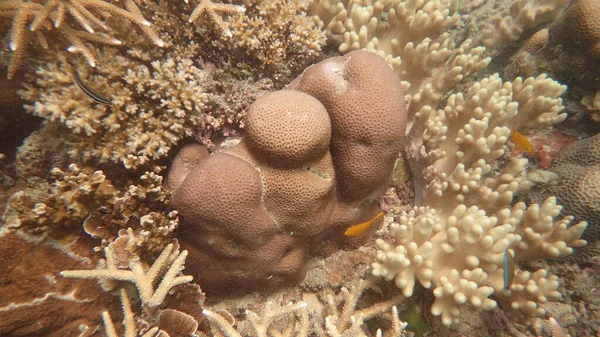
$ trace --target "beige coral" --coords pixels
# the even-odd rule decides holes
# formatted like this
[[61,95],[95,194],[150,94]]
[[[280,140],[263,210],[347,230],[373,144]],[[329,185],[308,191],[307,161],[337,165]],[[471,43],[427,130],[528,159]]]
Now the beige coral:
[[[110,75],[105,77],[83,73],[79,74],[85,82],[93,81],[95,89],[110,97],[113,104],[109,107],[97,104],[78,88],[71,74],[59,67],[69,67],[65,58],[59,58],[60,62],[38,68],[35,84],[21,93],[26,100],[33,103],[26,106],[29,112],[52,121],[63,123],[76,135],[70,139],[72,157],[85,161],[95,160],[101,163],[110,162],[119,162],[128,168],[134,169],[166,155],[169,149],[183,137],[192,135],[192,128],[201,122],[200,111],[210,103],[211,97],[204,88],[212,84],[212,79],[210,74],[196,66],[192,60],[187,58],[177,59],[157,60],[147,66],[136,61],[119,55],[113,50],[105,50],[105,56],[114,58],[112,63],[99,65],[97,69]],[[136,100],[136,97],[146,97],[146,100]],[[198,50],[198,46],[191,45],[192,50]],[[155,105],[154,100],[161,102]]]
[[[145,19],[134,1],[125,1],[125,9],[106,1],[98,0],[51,0],[42,4],[38,1],[9,0],[0,4],[0,17],[12,17],[12,22],[9,45],[14,54],[8,69],[8,78],[12,77],[22,62],[29,41],[35,38],[38,44],[47,49],[49,45],[46,33],[57,31],[71,44],[68,48],[69,52],[81,53],[92,68],[97,65],[96,59],[89,46],[89,42],[115,46],[122,45],[121,41],[103,32],[111,32],[110,28],[101,18],[107,13],[126,20],[138,26],[147,37],[159,47],[163,47],[164,43],[160,38],[150,27],[151,23]],[[81,26],[84,30],[76,29],[72,26]]]
[[[409,212],[398,215],[388,229],[394,240],[377,239],[379,250],[373,269],[374,274],[395,282],[407,296],[411,296],[416,280],[427,288],[434,288],[435,301],[432,310],[447,326],[460,320],[460,305],[466,303],[489,310],[497,305],[490,295],[500,293],[504,286],[504,257],[507,251],[513,253],[516,260],[532,259],[541,256],[553,258],[572,254],[572,248],[586,243],[579,238],[586,226],[585,221],[571,226],[572,217],[559,218],[561,209],[554,198],[549,198],[540,205],[513,204],[515,194],[530,185],[524,174],[528,160],[521,158],[506,158],[502,164],[497,161],[505,156],[510,129],[534,129],[548,126],[564,120],[560,96],[566,88],[542,75],[536,78],[520,79],[503,83],[497,74],[471,84],[466,94],[453,94],[448,97],[445,107],[436,110],[429,106],[422,107],[409,134],[408,160],[413,172],[423,172],[414,178],[417,207]],[[541,296],[556,298],[557,283],[549,281],[548,286],[540,287]],[[525,314],[539,316],[543,310],[532,310],[515,305],[515,309],[523,310]],[[507,301],[518,301],[516,292],[506,295]]]
[[[140,299],[142,303],[151,307],[155,307],[161,305],[172,288],[178,285],[191,282],[193,276],[183,276],[179,275],[184,268],[187,255],[187,251],[178,252],[171,243],[164,248],[164,249],[158,258],[153,262],[152,266],[146,267],[140,260],[131,260],[129,267],[130,270],[122,270],[117,268],[110,248],[105,248],[106,264],[106,269],[84,270],[67,270],[59,272],[61,276],[69,278],[110,280],[134,283],[138,291]],[[160,284],[156,282],[160,280]]]
[[544,0],[540,1],[528,0],[513,0],[508,7],[491,18],[491,23],[487,25],[483,31],[484,41],[485,45],[493,49],[500,50],[510,43],[518,40],[525,31],[530,30],[542,24],[551,22],[557,18],[566,9],[569,4],[569,0]]
[[41,183],[35,188],[29,188],[18,192],[12,195],[4,212],[3,218],[8,228],[16,229],[21,228],[34,231],[46,230],[51,231],[79,225],[92,211],[104,205],[114,203],[120,193],[105,176],[104,172],[87,167],[82,169],[72,163],[66,172],[54,167],[51,173],[55,181],[50,185]]

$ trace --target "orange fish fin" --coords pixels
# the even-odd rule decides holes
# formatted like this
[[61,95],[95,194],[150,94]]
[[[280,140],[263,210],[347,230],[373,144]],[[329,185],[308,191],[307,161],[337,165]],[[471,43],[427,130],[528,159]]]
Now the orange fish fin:
[[511,138],[515,144],[517,148],[523,151],[528,153],[532,153],[534,149],[533,146],[526,136],[516,130],[511,130]]

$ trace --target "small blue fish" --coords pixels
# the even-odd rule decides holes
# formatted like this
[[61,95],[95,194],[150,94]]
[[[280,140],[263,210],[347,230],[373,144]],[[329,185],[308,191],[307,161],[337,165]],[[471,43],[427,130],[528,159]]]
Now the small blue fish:
[[513,256],[509,250],[505,250],[503,258],[503,270],[504,286],[504,290],[509,291],[514,277],[515,271],[515,264]]

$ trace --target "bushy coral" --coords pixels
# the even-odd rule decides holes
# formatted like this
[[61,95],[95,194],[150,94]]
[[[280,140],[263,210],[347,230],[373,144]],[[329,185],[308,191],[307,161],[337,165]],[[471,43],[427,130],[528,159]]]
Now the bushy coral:
[[320,26],[305,14],[309,1],[301,0],[297,1],[289,0],[277,1],[271,0],[265,1],[247,0],[242,3],[246,9],[244,15],[231,18],[227,24],[231,32],[231,37],[226,39],[205,39],[206,43],[211,44],[220,52],[228,54],[230,58],[227,62],[235,68],[230,70],[237,73],[241,69],[234,69],[240,65],[252,72],[261,72],[263,76],[267,76],[282,84],[290,81],[301,70],[317,58],[325,44],[325,35]]
[[54,181],[50,184],[36,180],[30,187],[16,193],[9,199],[8,204],[3,216],[7,226],[14,229],[22,228],[35,231],[46,230],[56,230],[62,227],[70,227],[79,225],[91,212],[101,206],[114,203],[119,195],[118,191],[100,170],[95,171],[88,167],[81,169],[73,163],[66,172],[56,168],[50,171]]
[[[200,124],[202,111],[210,106],[214,98],[206,92],[213,84],[212,76],[190,58],[179,56],[162,61],[156,60],[147,65],[134,59],[119,55],[118,50],[104,50],[104,56],[113,61],[97,65],[98,72],[106,75],[102,76],[76,70],[84,82],[93,83],[94,89],[110,98],[113,104],[109,106],[94,103],[75,83],[66,58],[59,58],[59,62],[37,67],[35,84],[20,93],[26,101],[34,103],[25,105],[28,111],[49,121],[63,123],[74,135],[69,138],[72,157],[83,162],[112,162],[121,163],[127,168],[134,169],[166,155],[170,149],[183,137],[192,135],[194,126]],[[177,55],[198,56],[199,46],[192,43]]]
[[116,242],[128,255],[151,256],[162,250],[170,240],[179,223],[177,212],[165,210],[169,194],[163,186],[162,176],[155,172],[146,172],[140,176],[138,185],[130,184],[124,191],[114,186],[102,170],[94,170],[90,167],[80,168],[72,163],[66,171],[55,168],[51,172],[53,179],[50,183],[34,179],[28,187],[12,195],[2,217],[10,231],[22,230],[38,234],[44,233],[53,236],[59,236],[73,232],[86,232],[93,237],[101,240],[100,247]]

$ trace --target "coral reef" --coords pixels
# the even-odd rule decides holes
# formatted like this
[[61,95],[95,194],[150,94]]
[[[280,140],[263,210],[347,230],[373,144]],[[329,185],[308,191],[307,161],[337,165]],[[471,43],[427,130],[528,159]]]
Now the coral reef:
[[[580,0],[575,2],[563,11],[564,6],[560,5],[552,7],[546,6],[547,12],[539,8],[541,16],[535,16],[535,24],[529,25],[529,29],[537,28],[540,24],[545,24],[522,43],[521,48],[510,57],[511,64],[507,68],[508,73],[530,76],[546,72],[566,82],[577,85],[579,89],[591,91],[591,97],[600,87],[600,82],[597,77],[595,70],[600,63],[600,27],[598,23],[600,18],[598,2],[591,0]],[[489,40],[496,44],[497,39],[492,35]],[[489,31],[497,31],[497,27],[492,27]],[[555,18],[555,20],[546,20],[549,18]],[[498,47],[502,47],[501,43]]]
[[[448,325],[459,321],[461,304],[466,303],[489,310],[498,304],[488,297],[492,294],[515,309],[520,309],[528,317],[540,317],[545,313],[536,302],[543,303],[549,298],[558,299],[556,278],[546,275],[544,270],[533,273],[517,271],[513,283],[505,285],[503,256],[508,249],[516,261],[540,257],[554,258],[570,254],[573,248],[586,243],[579,238],[586,226],[585,221],[570,227],[571,217],[557,218],[561,210],[554,198],[549,198],[540,205],[513,204],[514,195],[527,186],[528,182],[523,176],[528,160],[515,158],[497,162],[504,156],[510,129],[533,129],[564,121],[558,96],[564,92],[564,87],[542,75],[536,78],[522,79],[503,83],[496,74],[473,84],[466,94],[453,94],[449,96],[444,107],[438,110],[427,107],[421,109],[412,129],[409,133],[408,160],[413,172],[424,172],[414,179],[417,206],[410,212],[396,215],[390,229],[393,240],[378,240],[380,251],[372,273],[394,281],[409,297],[417,280],[426,288],[434,288],[435,302],[432,307],[432,314],[442,316],[442,322]],[[507,286],[510,291],[502,291]]]
[[[9,45],[13,55],[8,70],[8,77],[12,78],[23,61],[29,42],[33,40],[47,50],[50,44],[49,37],[55,38],[57,35],[67,40],[70,45],[68,51],[82,54],[90,66],[94,67],[97,61],[88,44],[93,43],[115,46],[122,45],[121,41],[110,35],[114,31],[102,19],[108,14],[125,20],[130,23],[134,24],[155,44],[161,48],[165,45],[158,35],[150,28],[151,23],[144,18],[140,10],[133,1],[127,1],[125,5],[126,9],[106,1],[98,0],[87,0],[83,1],[63,0],[48,1],[43,4],[38,1],[26,1],[17,0],[0,2],[0,17],[12,18],[12,25],[10,29],[10,40]],[[80,30],[75,27],[80,27],[85,30]]]
[[[373,218],[377,212],[377,204],[373,202],[382,192],[390,178],[396,157],[404,143],[405,107],[402,97],[400,83],[383,59],[363,51],[357,51],[342,57],[328,59],[307,69],[288,89],[264,95],[252,104],[246,120],[246,133],[240,144],[207,158],[199,147],[185,148],[170,171],[168,184],[173,190],[171,205],[180,213],[182,224],[178,237],[193,259],[189,269],[209,293],[225,293],[275,287],[299,281],[304,277],[307,258],[317,251],[334,251],[345,245],[355,245],[365,238],[345,238],[343,231],[354,224]],[[187,163],[200,163],[192,168]]]
[[546,23],[554,21],[566,8],[569,4],[569,0],[544,0],[540,1],[530,0],[515,0],[509,3],[507,8],[494,15],[491,19],[491,23],[488,24],[483,33],[484,37],[483,41],[486,46],[495,50],[500,50],[521,37],[524,32],[529,31]]
[[[580,102],[592,112],[598,107],[597,1],[534,0],[460,1],[456,0],[245,0],[234,2],[142,0],[10,0],[0,2],[0,26],[8,52],[0,51],[0,73],[14,79],[0,84],[10,90],[0,103],[0,130],[23,129],[10,140],[16,144],[38,124],[22,128],[20,104],[43,125],[18,148],[11,144],[0,149],[2,182],[13,187],[0,193],[7,206],[0,224],[0,335],[29,336],[50,335],[239,336],[404,336],[418,315],[430,335],[502,336],[597,335],[597,242],[595,137],[567,146],[550,167],[555,144],[581,138],[580,127],[567,136],[549,129],[566,118],[561,97],[567,89],[547,76],[556,76],[569,84],[568,113],[577,110],[570,102]],[[321,56],[328,40],[327,54],[346,54],[312,66],[282,91],[266,92],[282,88]],[[250,292],[244,296],[205,302],[200,286],[210,294]],[[511,132],[521,132],[534,149],[522,152]],[[586,241],[593,243],[582,256],[562,260]],[[161,168],[173,161],[165,183]],[[343,235],[358,226],[359,237]],[[188,251],[187,275],[180,274]],[[79,277],[101,279],[99,285]],[[24,62],[27,50],[36,54]],[[389,112],[402,110],[404,118]]]

